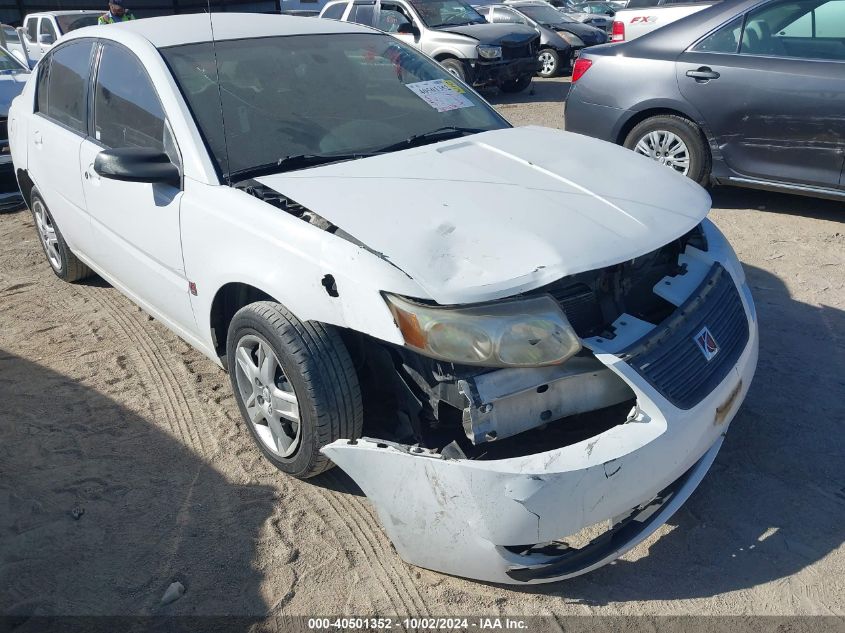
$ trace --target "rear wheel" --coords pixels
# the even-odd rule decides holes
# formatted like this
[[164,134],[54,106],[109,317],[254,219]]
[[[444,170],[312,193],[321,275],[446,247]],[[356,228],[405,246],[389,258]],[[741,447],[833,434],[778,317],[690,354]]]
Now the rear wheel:
[[247,305],[236,313],[230,325],[227,340],[227,359],[232,387],[242,415],[257,445],[266,458],[282,471],[299,478],[311,477],[328,469],[333,465],[320,451],[322,447],[341,438],[357,439],[362,433],[363,415],[360,388],[350,355],[338,332],[330,326],[314,322],[302,322],[278,303],[263,301]]
[[538,70],[537,74],[542,77],[547,78],[556,76],[560,70],[560,59],[558,53],[551,49],[544,49],[539,52],[538,58],[540,65],[540,70]]
[[31,193],[31,209],[38,236],[49,264],[56,275],[61,279],[68,282],[74,282],[85,278],[91,275],[91,270],[75,256],[66,243],[60,231],[46,205],[37,190],[33,189]]
[[703,185],[709,184],[710,172],[710,155],[701,131],[694,123],[682,117],[673,115],[658,115],[647,119],[636,125],[627,136],[624,146],[676,171]]
[[514,80],[503,81],[499,86],[501,91],[507,93],[518,93],[523,91],[530,86],[532,79],[532,75],[526,75]]

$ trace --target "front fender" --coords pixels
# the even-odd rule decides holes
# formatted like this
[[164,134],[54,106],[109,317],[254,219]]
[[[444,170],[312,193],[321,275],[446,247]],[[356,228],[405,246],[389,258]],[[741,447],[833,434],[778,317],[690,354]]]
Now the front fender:
[[[180,221],[185,268],[188,279],[196,285],[197,293],[191,300],[199,330],[198,335],[207,347],[206,352],[210,357],[214,349],[210,318],[213,300],[220,288],[233,282],[251,285],[276,299],[301,320],[312,320],[352,329],[389,342],[400,344],[404,342],[381,294],[385,291],[414,296],[426,296],[417,283],[378,254],[310,224],[246,193],[228,186],[213,186],[186,179]],[[338,296],[331,296],[322,283],[327,274],[335,279]]]

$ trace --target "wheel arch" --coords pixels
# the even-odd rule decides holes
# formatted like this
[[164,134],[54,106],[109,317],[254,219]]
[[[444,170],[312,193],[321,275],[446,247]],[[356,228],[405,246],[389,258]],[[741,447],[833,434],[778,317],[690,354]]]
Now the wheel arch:
[[711,137],[702,124],[699,117],[685,108],[679,107],[675,104],[670,105],[656,105],[644,108],[635,112],[627,119],[623,122],[615,136],[614,142],[619,145],[624,144],[625,139],[634,127],[646,119],[661,115],[678,116],[687,119],[697,127],[705,142],[705,145],[712,149]]
[[27,206],[31,208],[31,196],[32,192],[35,187],[35,184],[29,175],[27,169],[17,169],[16,175],[19,188]]
[[240,282],[229,282],[220,287],[216,292],[212,301],[209,317],[209,322],[212,341],[216,353],[224,367],[226,367],[226,347],[228,328],[235,314],[244,306],[259,301],[268,301],[279,302],[271,294],[255,286]]

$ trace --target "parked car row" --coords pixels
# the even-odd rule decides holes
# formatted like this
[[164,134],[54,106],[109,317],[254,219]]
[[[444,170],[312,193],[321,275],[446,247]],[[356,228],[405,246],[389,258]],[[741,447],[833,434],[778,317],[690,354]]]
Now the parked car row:
[[497,85],[503,92],[520,92],[528,88],[539,65],[540,36],[536,30],[526,25],[506,24],[491,24],[471,6],[461,0],[333,0],[322,9],[320,17],[375,27],[420,50],[439,62],[452,75],[474,86]]
[[727,0],[629,42],[588,50],[576,63],[566,104],[566,128],[630,148],[702,184],[728,184],[845,199],[845,0]]
[[505,4],[484,6],[476,8],[490,23],[521,24],[531,26],[540,33],[539,55],[540,67],[537,74],[543,77],[553,77],[570,68],[584,47],[605,43],[607,39],[606,33],[601,30],[573,20],[543,1],[533,0],[515,0]]

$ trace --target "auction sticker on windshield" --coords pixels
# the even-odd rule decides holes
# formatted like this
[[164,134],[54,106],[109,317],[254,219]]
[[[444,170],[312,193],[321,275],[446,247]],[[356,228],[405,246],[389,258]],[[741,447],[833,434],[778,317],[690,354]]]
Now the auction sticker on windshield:
[[439,79],[406,84],[407,87],[439,112],[447,111],[475,106],[472,102],[464,96],[464,90],[455,82],[444,79]]

